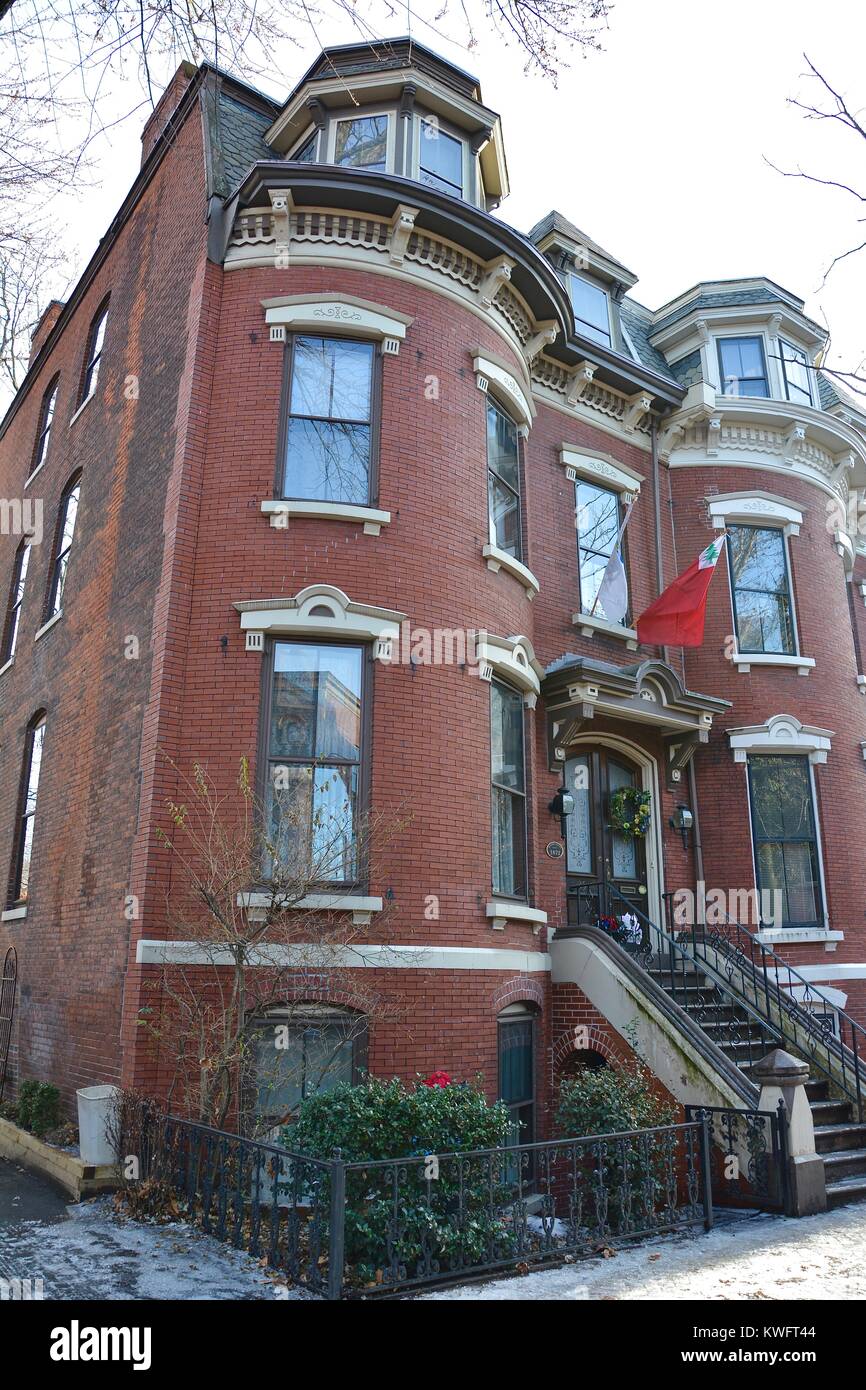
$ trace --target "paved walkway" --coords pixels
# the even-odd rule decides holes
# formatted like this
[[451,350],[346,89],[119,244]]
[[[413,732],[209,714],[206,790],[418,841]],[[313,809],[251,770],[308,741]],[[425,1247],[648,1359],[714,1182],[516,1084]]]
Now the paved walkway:
[[155,1226],[117,1220],[109,1197],[71,1206],[48,1182],[0,1159],[0,1280],[41,1280],[44,1299],[179,1300],[274,1299],[273,1287],[256,1260],[183,1225]]
[[527,1300],[531,1301],[618,1300],[850,1300],[866,1298],[866,1207],[866,1203],[840,1208],[816,1217],[797,1220],[754,1214],[724,1214],[710,1233],[699,1232],[664,1238],[617,1252],[612,1258],[586,1260],[564,1267],[483,1285],[470,1285],[426,1295],[425,1300]]

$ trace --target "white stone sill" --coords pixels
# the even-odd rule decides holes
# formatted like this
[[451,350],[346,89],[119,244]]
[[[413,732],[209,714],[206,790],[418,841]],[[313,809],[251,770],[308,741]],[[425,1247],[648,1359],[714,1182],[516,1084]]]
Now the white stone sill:
[[[369,925],[373,914],[382,910],[382,897],[332,893],[308,894],[308,895],[286,907],[287,911],[341,911],[351,912],[354,925]],[[258,892],[238,893],[237,906],[260,913],[269,906],[272,900],[270,894]]]
[[741,674],[748,674],[752,666],[773,668],[794,669],[802,676],[807,676],[816,664],[816,659],[800,655],[795,655],[768,653],[734,653],[731,659],[738,668]]
[[504,569],[521,583],[526,591],[527,598],[531,600],[540,590],[539,581],[529,568],[513,557],[489,542],[482,547],[482,555],[486,560],[488,568],[494,572]]
[[4,922],[22,920],[27,917],[27,905],[6,909],[0,912],[0,921]]
[[0,676],[1,676],[14,665],[14,656],[11,656],[0,668]]
[[530,907],[526,904],[504,900],[492,900],[486,904],[486,914],[494,930],[503,930],[508,922],[532,924],[533,935],[538,935],[541,929],[547,922],[547,912]]
[[606,619],[582,612],[572,614],[572,624],[581,629],[581,635],[591,638],[596,632],[625,641],[628,650],[637,650],[638,644],[638,636],[636,630],[612,623]]
[[755,937],[759,944],[771,946],[778,944],[823,943],[827,952],[835,951],[837,942],[844,939],[844,932],[818,928],[770,929],[756,933]]
[[69,428],[74,424],[90,402],[93,398],[94,400],[95,392],[91,392],[81,403],[69,421]]
[[63,617],[63,611],[62,609],[57,613],[38,629],[34,636],[34,641],[38,641],[42,637]]
[[42,470],[45,467],[46,459],[43,459],[42,461],[25,480],[24,486],[25,490],[35,478]]
[[390,524],[391,512],[363,505],[309,500],[277,499],[266,499],[261,502],[261,512],[270,516],[270,525],[276,529],[288,529],[282,519],[292,516],[349,522],[363,524],[364,534],[379,535],[382,526]]

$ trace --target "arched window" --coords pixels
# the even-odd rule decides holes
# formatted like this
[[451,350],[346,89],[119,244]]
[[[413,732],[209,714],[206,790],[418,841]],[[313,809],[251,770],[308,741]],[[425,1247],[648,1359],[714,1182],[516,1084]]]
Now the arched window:
[[508,1107],[511,1122],[507,1143],[512,1145],[534,1143],[536,1126],[535,1117],[536,1034],[537,1008],[529,1003],[515,1003],[504,1009],[498,1016],[498,1049],[499,1097]]
[[55,410],[59,385],[59,374],[50,383],[43,397],[40,411],[36,442],[29,477],[33,477],[45,461],[48,449],[53,418]]
[[80,401],[81,405],[94,394],[97,386],[109,308],[109,303],[107,298],[100,307],[92,322],[88,335]]
[[260,1127],[263,1120],[273,1126],[293,1117],[303,1100],[314,1094],[331,1089],[340,1082],[356,1083],[366,1068],[367,1020],[361,1012],[310,1002],[301,1002],[273,1012],[257,1027],[254,1052],[255,1112]]
[[79,472],[70,480],[63,492],[59,510],[45,622],[56,616],[62,611],[64,591],[68,569],[69,559],[74,537],[80,494],[81,475]]
[[25,538],[19,545],[15,555],[12,578],[3,633],[2,646],[0,650],[0,667],[12,660],[15,652],[20,621],[21,610],[31,550],[30,538]]
[[10,878],[9,904],[13,907],[25,905],[29,897],[31,874],[31,864],[37,800],[46,718],[44,711],[39,711],[32,719],[27,730],[20,788],[15,847]]

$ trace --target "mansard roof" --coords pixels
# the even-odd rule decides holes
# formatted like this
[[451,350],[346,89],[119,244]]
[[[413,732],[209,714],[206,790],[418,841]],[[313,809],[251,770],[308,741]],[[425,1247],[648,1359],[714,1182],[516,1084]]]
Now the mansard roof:
[[656,334],[689,315],[701,310],[780,305],[797,315],[819,340],[826,338],[826,331],[804,314],[804,300],[766,277],[744,277],[731,280],[716,280],[698,283],[654,312],[652,332]]

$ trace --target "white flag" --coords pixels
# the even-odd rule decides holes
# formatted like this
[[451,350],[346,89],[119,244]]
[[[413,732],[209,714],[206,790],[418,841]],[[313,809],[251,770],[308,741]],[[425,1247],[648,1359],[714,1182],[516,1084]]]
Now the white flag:
[[621,625],[628,609],[628,590],[626,574],[618,548],[615,547],[607,563],[598,592],[597,603],[602,607],[606,618],[613,623]]

